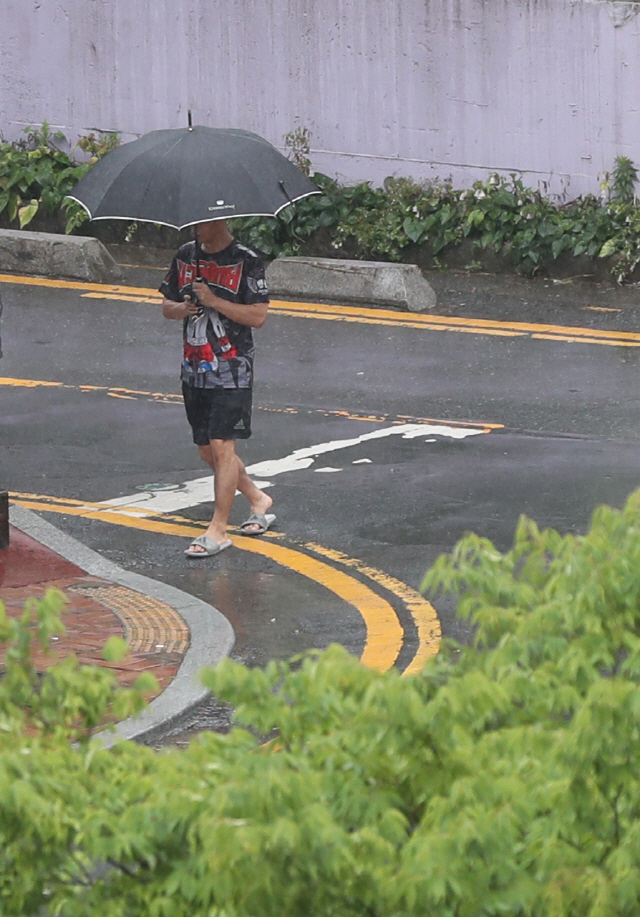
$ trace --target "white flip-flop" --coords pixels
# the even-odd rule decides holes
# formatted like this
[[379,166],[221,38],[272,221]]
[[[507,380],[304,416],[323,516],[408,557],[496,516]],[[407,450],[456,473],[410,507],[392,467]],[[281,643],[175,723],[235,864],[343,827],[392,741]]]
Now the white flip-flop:
[[[240,526],[240,531],[243,535],[250,536],[258,536],[264,534],[276,520],[275,514],[268,514],[254,513]],[[259,528],[252,530],[247,530],[246,526],[257,525]]]
[[[189,557],[196,558],[209,557],[217,555],[222,551],[232,546],[232,541],[228,539],[220,544],[204,534],[195,538],[191,543],[188,549],[184,553]],[[195,545],[201,547],[204,551],[193,552],[189,549]]]

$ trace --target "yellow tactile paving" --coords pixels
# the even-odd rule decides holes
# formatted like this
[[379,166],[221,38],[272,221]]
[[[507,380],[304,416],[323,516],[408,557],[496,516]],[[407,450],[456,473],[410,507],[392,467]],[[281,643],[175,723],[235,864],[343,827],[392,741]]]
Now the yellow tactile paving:
[[184,653],[189,646],[190,636],[188,627],[174,609],[162,602],[125,587],[116,585],[105,586],[71,586],[68,591],[83,595],[96,601],[116,614],[123,623],[125,630],[125,639],[133,652],[152,653],[161,649],[167,653]]

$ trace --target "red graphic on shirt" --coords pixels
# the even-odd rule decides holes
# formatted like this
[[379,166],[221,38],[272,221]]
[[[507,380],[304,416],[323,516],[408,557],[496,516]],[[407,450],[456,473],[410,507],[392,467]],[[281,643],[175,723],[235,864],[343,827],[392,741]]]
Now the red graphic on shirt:
[[212,347],[208,342],[206,345],[192,345],[186,342],[184,343],[184,357],[186,361],[214,363],[214,355]]
[[226,332],[223,336],[218,336],[218,342],[221,348],[221,352],[220,356],[227,361],[234,359],[237,355],[237,348],[230,342]]
[[[218,265],[215,261],[202,261],[198,264],[201,278],[206,282],[225,289],[234,294],[238,293],[243,271],[243,262],[231,265]],[[178,261],[178,284],[180,289],[195,280],[197,276],[196,264]]]

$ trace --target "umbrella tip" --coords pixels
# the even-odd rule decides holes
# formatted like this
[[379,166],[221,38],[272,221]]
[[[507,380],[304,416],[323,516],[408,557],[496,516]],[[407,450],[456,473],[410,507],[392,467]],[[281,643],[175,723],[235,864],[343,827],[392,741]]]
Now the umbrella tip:
[[189,130],[193,130],[192,119],[192,114],[191,110],[188,110],[188,128]]

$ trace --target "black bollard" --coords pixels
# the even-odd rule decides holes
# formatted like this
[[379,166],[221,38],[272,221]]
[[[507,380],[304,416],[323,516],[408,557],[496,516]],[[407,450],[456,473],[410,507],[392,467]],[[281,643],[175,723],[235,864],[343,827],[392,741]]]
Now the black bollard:
[[9,548],[9,505],[8,492],[4,491],[0,491],[0,549]]

